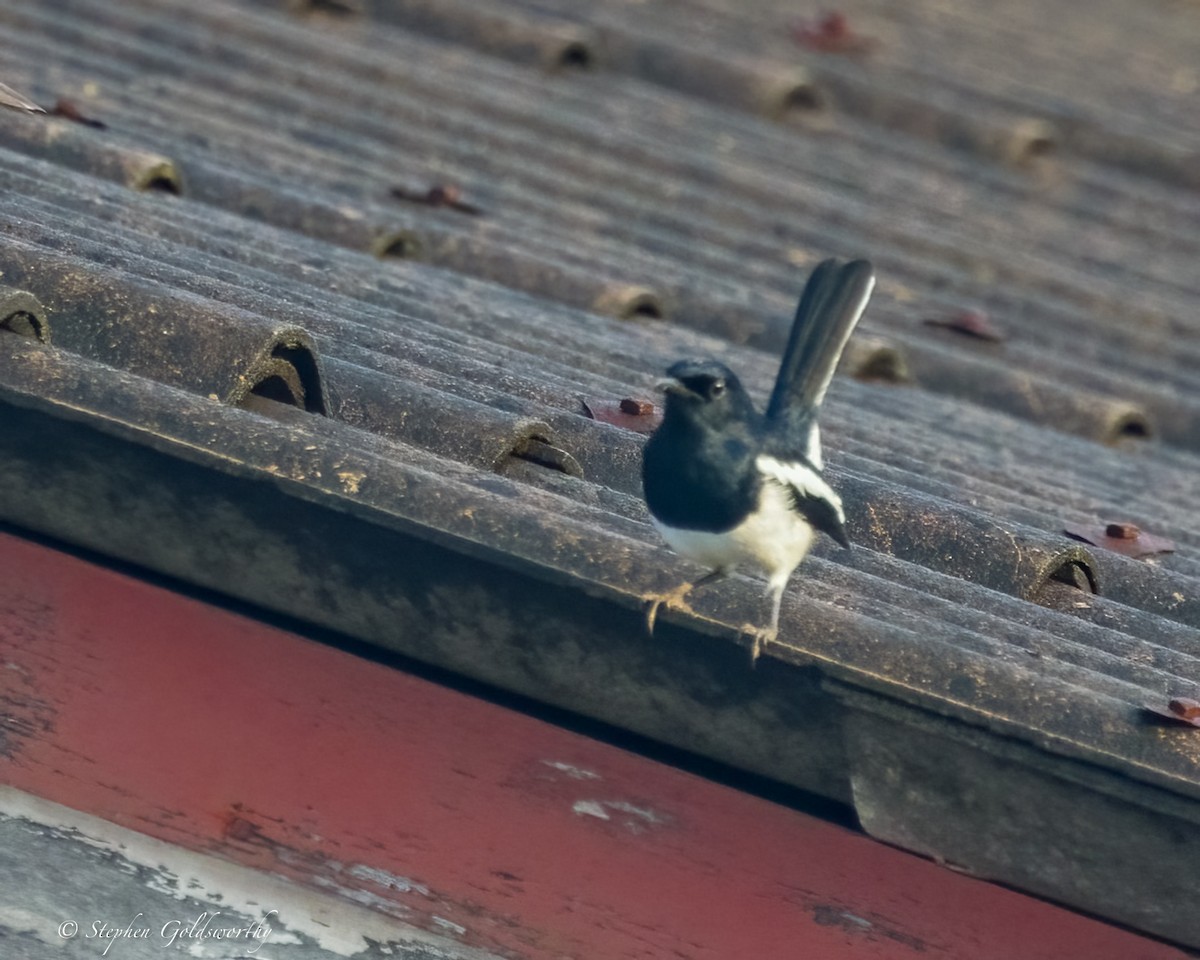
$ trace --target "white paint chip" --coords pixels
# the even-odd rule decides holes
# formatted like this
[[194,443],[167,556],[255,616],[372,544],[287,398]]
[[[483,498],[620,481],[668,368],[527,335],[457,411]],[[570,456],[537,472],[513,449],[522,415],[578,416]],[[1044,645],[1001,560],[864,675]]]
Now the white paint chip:
[[408,878],[392,874],[386,871],[360,864],[355,864],[347,871],[352,877],[374,883],[385,888],[407,893],[414,892],[427,897],[431,896],[429,888]]
[[579,815],[590,816],[605,820],[611,819],[608,813],[605,811],[603,803],[597,801],[579,800],[573,806],[573,812]]
[[623,801],[605,802],[605,807],[632,815],[655,825],[669,823],[669,818],[662,816],[648,808],[641,808]]
[[559,761],[543,760],[542,763],[554,769],[564,773],[571,778],[579,780],[599,780],[603,778],[598,773],[574,765]]
[[448,930],[459,936],[463,935],[467,932],[467,928],[444,918],[435,915],[431,917],[433,923],[441,928]]
[[625,801],[580,800],[574,803],[572,809],[578,815],[590,816],[607,821],[613,820],[615,814],[624,814],[624,818],[619,818],[625,827],[634,833],[641,833],[649,826],[661,826],[671,822],[671,817],[648,808],[640,807]]

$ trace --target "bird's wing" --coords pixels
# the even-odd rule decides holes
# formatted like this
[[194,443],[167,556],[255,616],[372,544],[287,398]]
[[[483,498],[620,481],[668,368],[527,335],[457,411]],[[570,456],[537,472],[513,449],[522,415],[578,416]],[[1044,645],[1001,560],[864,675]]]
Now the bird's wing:
[[790,496],[792,508],[805,517],[814,528],[828,535],[841,545],[848,548],[850,543],[845,527],[845,517],[841,499],[812,465],[803,461],[783,459],[762,453],[756,460],[757,469],[769,480],[784,486]]
[[817,468],[821,467],[820,441],[816,426],[816,415],[848,339],[866,307],[875,283],[873,268],[865,259],[845,263],[829,258],[814,269],[802,294],[766,414],[766,428],[771,433],[785,436],[800,448]]

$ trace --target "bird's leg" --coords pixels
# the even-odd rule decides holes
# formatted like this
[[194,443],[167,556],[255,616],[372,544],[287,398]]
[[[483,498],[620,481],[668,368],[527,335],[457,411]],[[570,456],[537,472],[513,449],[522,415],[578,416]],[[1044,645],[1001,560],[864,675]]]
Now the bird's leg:
[[648,632],[652,637],[659,608],[665,605],[669,609],[681,610],[694,614],[694,612],[684,600],[693,590],[724,578],[727,574],[726,569],[716,569],[692,583],[685,582],[675,589],[664,594],[655,596],[650,599],[647,609],[646,618]]
[[787,583],[787,578],[779,582],[772,580],[768,586],[768,591],[772,597],[772,610],[770,624],[767,628],[759,627],[748,624],[743,626],[741,633],[748,635],[752,640],[751,655],[751,665],[755,665],[765,646],[777,639],[782,597]]

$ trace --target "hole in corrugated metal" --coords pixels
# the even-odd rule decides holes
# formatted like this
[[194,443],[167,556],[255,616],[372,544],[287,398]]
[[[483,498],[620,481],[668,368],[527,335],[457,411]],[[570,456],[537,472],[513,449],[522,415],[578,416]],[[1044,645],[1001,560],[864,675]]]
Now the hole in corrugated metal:
[[634,284],[612,283],[605,287],[594,300],[593,307],[597,312],[623,319],[664,319],[667,314],[667,307],[661,295],[651,288]]
[[560,52],[557,61],[559,66],[574,69],[586,70],[591,68],[593,64],[593,57],[591,49],[581,41],[574,41],[567,44]]
[[303,391],[297,391],[295,383],[290,378],[280,375],[273,375],[264,379],[254,386],[250,393],[258,397],[292,406],[301,407],[303,403]]
[[46,318],[46,312],[39,300],[27,291],[0,286],[0,332],[8,333],[36,340],[43,343],[50,343],[51,337],[50,326]]
[[1052,581],[1065,584],[1092,593],[1096,593],[1095,575],[1087,565],[1077,560],[1073,560],[1063,564],[1050,573],[1048,579]]
[[400,231],[384,235],[374,244],[374,253],[381,258],[416,259],[420,257],[422,250],[422,245],[416,235],[408,231]]
[[135,190],[160,192],[178,196],[183,193],[182,179],[174,164],[169,161],[163,161],[149,164],[135,174],[131,185]]
[[25,311],[17,311],[6,316],[0,320],[0,331],[46,342],[46,338],[41,320],[33,314]]
[[1069,612],[1080,603],[1082,595],[1094,595],[1099,593],[1095,573],[1087,564],[1077,559],[1064,562],[1050,572],[1032,593],[1029,598],[1040,605]]
[[267,416],[279,416],[278,406],[290,407],[321,415],[326,415],[316,359],[308,348],[298,344],[277,344],[272,351],[270,359],[259,368],[259,378],[237,405]]
[[907,382],[909,378],[907,367],[900,351],[891,346],[877,346],[865,353],[852,368],[852,375],[859,380],[871,382],[899,384]]
[[1113,443],[1128,440],[1149,440],[1155,435],[1149,420],[1144,416],[1133,412],[1122,417],[1114,424],[1108,441]]
[[315,356],[308,348],[297,344],[278,344],[272,352],[272,356],[295,370],[302,392],[298,406],[302,406],[307,412],[326,415],[320,381],[320,375]]
[[576,459],[568,452],[555,446],[544,437],[530,436],[520,439],[504,462],[501,462],[499,472],[508,475],[520,475],[522,466],[528,464],[562,473],[577,478],[583,478],[584,474],[582,467]]
[[147,183],[143,188],[144,190],[161,192],[176,195],[180,195],[180,188],[177,182],[165,177],[156,177]]
[[1058,152],[1059,134],[1053,125],[1039,118],[1028,118],[1017,122],[1012,126],[1007,143],[1008,160],[1015,166],[1033,171],[1048,169],[1054,156]]
[[810,83],[799,83],[786,90],[782,100],[782,112],[813,113],[823,111],[826,106],[825,99],[816,86]]
[[1057,149],[1057,145],[1053,139],[1047,136],[1037,136],[1024,145],[1022,154],[1025,159],[1032,160],[1046,157],[1054,153]]
[[664,315],[662,304],[656,296],[649,293],[645,293],[632,298],[622,311],[621,316],[626,319],[633,318],[662,319]]

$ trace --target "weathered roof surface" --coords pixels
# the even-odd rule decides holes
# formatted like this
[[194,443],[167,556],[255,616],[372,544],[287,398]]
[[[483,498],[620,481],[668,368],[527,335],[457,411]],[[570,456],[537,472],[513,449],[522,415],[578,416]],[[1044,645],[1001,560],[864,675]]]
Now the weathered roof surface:
[[[1200,39],[1197,10],[1055,3],[860,5],[848,17],[865,44],[852,53],[816,51],[837,29],[797,31],[784,4],[663,3],[208,3],[60,0],[0,7],[7,84],[49,107],[59,96],[106,128],[9,110],[0,115],[0,282],[13,336],[0,343],[4,518],[849,802],[872,833],[1184,942],[1200,944],[1200,926],[1167,862],[1200,850],[1200,736],[1142,722],[1140,705],[1200,694],[1200,407],[1198,131],[1190,123]],[[740,579],[696,597],[700,617],[674,620],[651,642],[641,629],[640,601],[690,573],[656,541],[638,497],[639,433],[587,418],[584,406],[643,397],[666,362],[692,352],[720,355],[763,397],[806,269],[825,255],[870,255],[881,282],[824,416],[830,476],[845,496],[854,552],[823,548],[801,569],[785,602],[781,640],[751,672],[737,628],[761,618],[760,583]],[[1062,530],[1124,521],[1175,541],[1177,551],[1145,561],[1065,537]],[[1005,338],[997,343],[925,323],[985,310]]]

